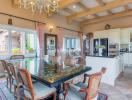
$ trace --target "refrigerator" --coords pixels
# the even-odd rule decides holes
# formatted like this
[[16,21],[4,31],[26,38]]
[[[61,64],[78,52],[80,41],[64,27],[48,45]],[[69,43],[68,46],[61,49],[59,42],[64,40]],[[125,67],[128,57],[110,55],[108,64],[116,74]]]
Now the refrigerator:
[[93,42],[93,54],[97,56],[108,56],[108,38],[102,38],[100,39],[94,39]]

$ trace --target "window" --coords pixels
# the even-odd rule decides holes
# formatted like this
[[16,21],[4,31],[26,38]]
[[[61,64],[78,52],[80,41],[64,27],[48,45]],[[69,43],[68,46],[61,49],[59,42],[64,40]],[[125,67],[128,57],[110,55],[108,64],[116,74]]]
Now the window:
[[11,41],[12,45],[10,46],[12,46],[11,50],[12,54],[15,54],[13,55],[18,54],[24,54],[24,47],[23,49],[24,45],[24,34],[18,32],[13,30],[12,32],[11,30],[11,39],[12,43]]
[[35,53],[35,35],[33,34],[26,34],[25,40],[26,44],[25,42],[26,46],[25,44],[26,50],[27,55],[28,53],[32,54],[30,53]]
[[68,37],[64,37],[63,40],[63,50],[65,51],[66,50],[67,51],[72,50],[76,50],[80,51],[80,47],[81,49],[80,44],[80,38],[78,37],[72,37],[74,38]]
[[77,48],[76,47],[76,39],[74,38],[65,38],[65,49],[70,50]]
[[4,25],[0,25],[0,55],[2,58],[5,57],[10,57],[11,55],[22,54],[26,56],[34,56],[36,55],[37,43],[37,32],[35,31],[26,29],[18,28],[11,26]]
[[9,34],[8,30],[0,29],[0,55],[7,55],[8,51],[9,38]]

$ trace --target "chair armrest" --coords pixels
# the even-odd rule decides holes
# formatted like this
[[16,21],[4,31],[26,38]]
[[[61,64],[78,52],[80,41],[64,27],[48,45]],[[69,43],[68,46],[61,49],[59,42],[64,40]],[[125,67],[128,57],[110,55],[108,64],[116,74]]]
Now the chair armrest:
[[89,74],[84,74],[84,78],[83,83],[87,82],[86,81],[86,78],[92,76]]

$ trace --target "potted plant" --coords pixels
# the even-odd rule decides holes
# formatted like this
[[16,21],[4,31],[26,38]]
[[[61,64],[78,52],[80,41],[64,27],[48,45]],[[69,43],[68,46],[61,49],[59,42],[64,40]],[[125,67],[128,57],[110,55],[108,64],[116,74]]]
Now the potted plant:
[[35,51],[33,50],[35,49],[31,48],[26,49],[28,50],[28,53],[33,53]]

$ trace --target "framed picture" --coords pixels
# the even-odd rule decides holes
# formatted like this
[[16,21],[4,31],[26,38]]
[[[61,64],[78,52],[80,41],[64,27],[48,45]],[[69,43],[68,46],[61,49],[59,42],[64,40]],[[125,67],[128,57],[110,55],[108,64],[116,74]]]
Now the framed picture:
[[46,55],[56,56],[57,54],[57,35],[51,34],[47,34],[46,32],[44,41],[45,47],[44,45],[45,49],[44,47],[45,52],[45,56]]

